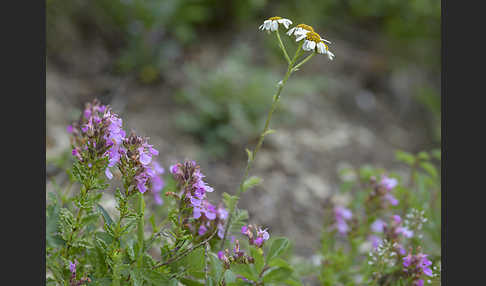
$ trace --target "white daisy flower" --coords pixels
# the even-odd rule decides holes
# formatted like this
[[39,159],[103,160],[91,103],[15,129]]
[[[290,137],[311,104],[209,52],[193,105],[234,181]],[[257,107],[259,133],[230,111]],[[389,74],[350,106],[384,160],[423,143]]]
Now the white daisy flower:
[[260,30],[275,31],[278,29],[278,25],[281,24],[287,29],[292,23],[292,21],[291,20],[280,17],[276,16],[278,17],[272,17],[264,21],[265,22],[261,25],[259,27]]
[[287,33],[288,36],[292,36],[293,35],[300,39],[301,40],[303,35],[305,38],[305,36],[309,31],[313,32],[314,30],[311,26],[304,24],[300,24],[290,29],[289,30]]
[[329,59],[332,60],[334,56],[334,54],[333,53],[329,51],[328,47],[324,42],[324,41],[329,42],[329,41],[322,39],[319,34],[316,33],[312,31],[307,31],[304,36],[300,35],[295,41],[299,41],[305,38],[305,40],[301,48],[305,51],[315,51],[318,53],[323,54],[327,54]]

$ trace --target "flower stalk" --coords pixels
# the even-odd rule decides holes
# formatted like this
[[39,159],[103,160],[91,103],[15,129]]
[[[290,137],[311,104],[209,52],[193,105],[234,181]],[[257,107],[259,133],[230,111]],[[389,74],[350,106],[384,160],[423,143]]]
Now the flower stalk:
[[138,208],[137,208],[139,219],[137,227],[138,252],[137,259],[137,263],[139,267],[142,267],[143,256],[144,242],[144,217],[145,203],[143,198],[143,194],[141,192],[137,192],[138,200]]
[[[278,83],[277,87],[277,91],[273,97],[273,101],[265,123],[264,128],[262,132],[259,137],[259,139],[255,148],[251,153],[251,155],[247,162],[244,175],[236,195],[237,199],[235,204],[230,210],[228,220],[225,229],[223,238],[221,242],[220,248],[222,249],[226,240],[229,228],[231,227],[232,219],[238,203],[240,197],[244,189],[244,183],[248,177],[249,171],[256,156],[263,143],[265,136],[269,130],[269,126],[272,116],[278,105],[280,98],[281,93],[285,85],[291,74],[297,70],[296,67],[300,67],[306,62],[315,54],[314,52],[306,58],[296,66],[294,66],[297,61],[302,54],[302,47],[303,43],[301,43],[295,53],[293,58],[289,62],[286,74],[285,74],[283,79]],[[276,32],[277,38],[284,54],[288,59],[288,55],[284,46],[277,31]]]

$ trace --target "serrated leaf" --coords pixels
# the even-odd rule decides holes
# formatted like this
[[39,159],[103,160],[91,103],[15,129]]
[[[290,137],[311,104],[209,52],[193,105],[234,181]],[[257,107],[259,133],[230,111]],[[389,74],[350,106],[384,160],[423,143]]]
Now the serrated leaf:
[[289,243],[288,239],[283,237],[279,237],[279,238],[274,239],[271,246],[267,256],[267,263],[269,263],[275,258],[279,256],[285,252],[288,248],[289,247]]
[[226,206],[229,210],[233,210],[235,207],[239,197],[230,195],[228,193],[224,192],[223,195],[223,201]]
[[249,217],[248,212],[247,210],[237,209],[236,209],[233,221],[231,225],[230,231],[239,233],[241,230],[241,228],[242,226],[247,224],[247,221]]
[[262,179],[256,176],[253,176],[249,178],[245,180],[245,181],[243,184],[242,191],[244,192],[251,188],[252,188],[256,186],[262,182]]
[[268,270],[264,273],[263,278],[263,282],[265,283],[269,283],[282,282],[288,279],[292,273],[292,269],[288,268],[280,267],[276,267]]
[[105,209],[99,204],[97,204],[98,209],[101,213],[103,217],[106,224],[111,228],[114,223],[113,221]]
[[264,266],[264,261],[263,252],[261,248],[257,248],[252,246],[250,248],[250,253],[251,255],[254,259],[254,267],[256,272],[259,273],[261,272]]

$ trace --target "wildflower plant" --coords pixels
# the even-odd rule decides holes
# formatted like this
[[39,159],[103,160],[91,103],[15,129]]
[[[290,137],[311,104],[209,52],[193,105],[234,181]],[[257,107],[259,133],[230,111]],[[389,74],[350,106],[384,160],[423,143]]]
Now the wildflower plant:
[[[124,130],[121,117],[110,108],[96,100],[87,103],[79,119],[66,128],[71,135],[72,166],[68,171],[71,182],[65,193],[50,193],[46,221],[46,261],[49,285],[245,285],[302,285],[301,268],[289,262],[291,244],[287,238],[272,236],[269,229],[249,222],[248,212],[237,207],[241,195],[261,183],[263,179],[249,174],[266,136],[274,132],[269,125],[288,79],[316,54],[326,55],[330,61],[335,57],[329,49],[330,41],[323,39],[310,25],[302,24],[291,27],[293,21],[280,17],[271,17],[258,28],[274,37],[287,64],[286,72],[277,85],[263,129],[254,148],[246,150],[248,158],[241,182],[234,195],[214,189],[209,184],[200,165],[191,159],[173,163],[166,170],[157,159],[165,156],[145,136]],[[326,200],[321,250],[313,274],[318,273],[322,285],[417,285],[438,280],[440,269],[437,262],[440,255],[434,247],[441,240],[435,236],[440,218],[433,217],[438,204],[438,175],[430,155],[424,152],[414,155],[402,152],[397,154],[397,158],[411,167],[410,182],[406,186],[402,178],[396,174],[370,168],[360,169],[354,181],[346,182],[343,189],[357,198],[350,203]],[[290,57],[280,35],[281,29],[296,42],[294,55]],[[116,211],[111,213],[104,208],[102,198],[107,196],[115,197]],[[146,207],[147,201],[153,202],[150,206],[166,209],[164,217],[149,216],[151,209]],[[214,193],[215,201],[210,200],[208,193]],[[72,191],[70,186],[77,186],[80,190]]]
[[383,169],[366,166],[359,169],[349,168],[341,170],[344,181],[339,195],[354,198],[350,200],[327,200],[325,204],[325,213],[321,243],[320,280],[323,285],[351,284],[355,285],[425,285],[440,282],[440,271],[437,266],[440,261],[440,217],[436,217],[440,210],[440,179],[436,170],[438,162],[433,160],[440,160],[440,155],[435,151],[412,154],[397,150],[397,160],[409,166],[408,176],[389,172]]
[[[80,185],[80,192],[74,192],[69,200],[51,193],[47,214],[49,228],[54,232],[47,235],[47,256],[48,283],[59,285],[80,285],[84,284],[103,285],[196,285],[203,283],[207,285],[301,285],[300,280],[292,266],[282,258],[291,243],[284,237],[271,238],[268,229],[247,224],[248,214],[245,210],[238,209],[237,204],[242,193],[259,184],[262,180],[255,176],[247,176],[266,135],[272,133],[269,124],[285,85],[291,74],[297,71],[317,53],[328,53],[328,49],[319,36],[309,33],[307,41],[297,41],[297,48],[292,59],[288,56],[287,50],[280,38],[279,29],[288,29],[293,22],[285,18],[275,17],[265,21],[260,28],[274,34],[288,65],[285,75],[279,83],[262,133],[254,150],[247,150],[248,160],[243,180],[235,196],[224,192],[220,202],[210,202],[207,193],[216,192],[206,181],[200,166],[193,159],[171,165],[166,172],[156,158],[163,156],[150,142],[150,138],[136,134],[133,130],[128,134],[123,128],[122,119],[109,107],[96,100],[87,103],[78,121],[68,126],[67,130],[71,135],[72,152],[74,163],[69,171],[73,184]],[[152,194],[154,205],[167,208],[167,215],[158,225],[153,216],[149,219],[151,232],[146,221],[146,198],[148,193]],[[114,218],[101,204],[101,197],[111,194],[115,196],[118,215]],[[311,53],[302,59],[306,51]],[[166,180],[174,182],[166,186]],[[112,184],[120,186],[113,190]]]

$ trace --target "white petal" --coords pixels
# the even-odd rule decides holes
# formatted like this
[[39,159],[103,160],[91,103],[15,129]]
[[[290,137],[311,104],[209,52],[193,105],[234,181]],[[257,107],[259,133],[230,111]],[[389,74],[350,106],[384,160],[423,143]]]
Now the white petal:
[[326,42],[330,44],[331,44],[331,42],[325,39],[321,38],[321,40]]
[[333,60],[334,54],[332,52],[328,51],[327,53],[330,60]]
[[305,40],[303,45],[302,48],[304,51],[309,51],[310,49],[309,50],[309,45],[310,41],[306,40]]
[[259,29],[262,30],[264,29],[264,24],[263,24],[259,26]]
[[294,31],[296,28],[294,27],[290,29],[289,30],[287,33],[287,35],[291,36]]
[[264,21],[264,28],[265,30],[269,30],[272,23],[272,22],[271,20],[268,20]]
[[321,42],[320,41],[317,45],[317,52],[321,54],[325,54],[326,53],[324,44]]
[[296,39],[296,42],[298,42],[306,37],[306,36],[304,33],[303,35],[299,35]]
[[272,21],[271,26],[271,31],[276,31],[278,28],[278,22],[276,21]]
[[315,46],[316,48],[316,43],[313,41],[309,41],[309,45],[308,43],[310,50],[314,50]]
[[278,22],[284,25],[285,28],[288,29],[289,25],[293,24],[291,23],[293,22],[288,19],[279,19]]

